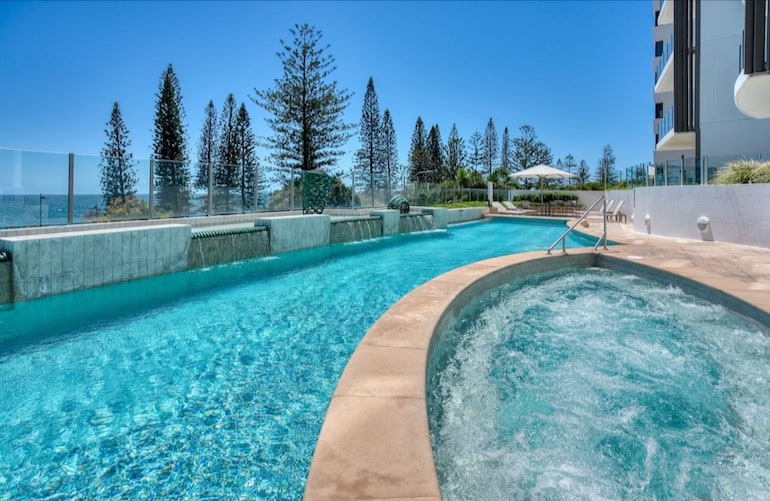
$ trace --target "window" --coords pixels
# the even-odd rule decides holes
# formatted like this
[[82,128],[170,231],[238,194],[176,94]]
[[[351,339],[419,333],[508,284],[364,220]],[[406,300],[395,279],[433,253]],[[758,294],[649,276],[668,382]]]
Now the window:
[[658,119],[663,117],[663,103],[655,103],[655,118]]
[[662,55],[663,51],[663,42],[662,40],[660,41],[656,41],[655,44],[655,57],[659,57]]

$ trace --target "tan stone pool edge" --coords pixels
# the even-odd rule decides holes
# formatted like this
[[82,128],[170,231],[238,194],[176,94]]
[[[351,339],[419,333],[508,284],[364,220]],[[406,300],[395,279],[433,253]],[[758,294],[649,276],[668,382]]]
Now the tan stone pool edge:
[[478,262],[453,270],[421,286],[395,304],[367,333],[352,356],[335,390],[318,440],[305,491],[305,500],[440,500],[441,496],[430,442],[425,394],[427,363],[434,334],[443,331],[448,321],[477,294],[515,278],[569,266],[598,266],[631,271],[675,284],[697,294],[719,302],[766,321],[770,318],[770,250],[752,247],[631,235],[624,236],[613,240],[627,244],[612,247],[607,251],[595,253],[588,249],[571,250],[568,256],[547,256],[543,251],[505,256]]

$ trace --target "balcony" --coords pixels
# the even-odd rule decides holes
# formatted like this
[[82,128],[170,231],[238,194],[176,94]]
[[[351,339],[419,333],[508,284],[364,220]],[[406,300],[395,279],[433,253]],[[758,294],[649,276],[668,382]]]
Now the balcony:
[[770,73],[766,72],[749,74],[741,73],[736,80],[734,87],[734,101],[737,108],[745,115],[756,119],[770,118]]
[[695,149],[695,132],[674,132],[674,112],[673,107],[670,107],[658,123],[658,142],[656,146],[656,151],[665,151]]
[[674,77],[673,60],[671,56],[673,52],[673,33],[671,33],[663,48],[663,51],[656,65],[655,78],[655,82],[654,93],[670,92],[673,91],[673,83]]
[[658,25],[672,24],[674,20],[673,8],[673,4],[674,0],[663,0],[659,14],[658,19]]

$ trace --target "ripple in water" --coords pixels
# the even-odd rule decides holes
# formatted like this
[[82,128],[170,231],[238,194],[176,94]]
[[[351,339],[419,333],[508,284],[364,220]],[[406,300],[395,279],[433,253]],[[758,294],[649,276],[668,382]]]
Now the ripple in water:
[[591,269],[526,279],[500,287],[465,309],[445,333],[431,356],[428,391],[431,433],[443,496],[447,499],[761,499],[770,491],[770,395],[769,378],[770,343],[767,328],[675,289],[620,273]]

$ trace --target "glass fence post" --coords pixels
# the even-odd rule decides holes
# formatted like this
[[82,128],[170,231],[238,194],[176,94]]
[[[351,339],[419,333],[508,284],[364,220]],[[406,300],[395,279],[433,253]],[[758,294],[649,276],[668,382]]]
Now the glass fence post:
[[68,158],[69,156],[68,189],[68,209],[67,224],[72,226],[74,215],[74,153],[69,153]]
[[150,220],[154,218],[154,159],[152,156],[149,160],[149,189],[148,200],[149,204],[148,211],[148,217]]
[[253,202],[253,212],[256,213],[258,212],[258,207],[259,185],[259,169],[255,164],[254,169],[254,178],[253,197],[254,195]]
[[207,194],[207,215],[212,217],[213,213],[213,165],[210,161],[207,165],[207,169],[208,173],[207,175],[208,179]]

